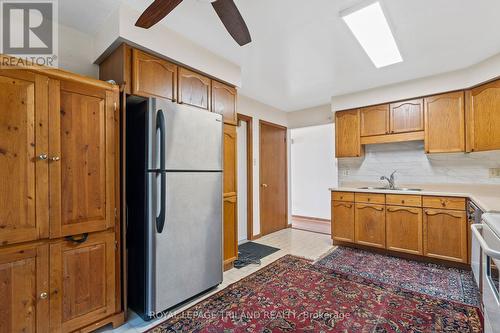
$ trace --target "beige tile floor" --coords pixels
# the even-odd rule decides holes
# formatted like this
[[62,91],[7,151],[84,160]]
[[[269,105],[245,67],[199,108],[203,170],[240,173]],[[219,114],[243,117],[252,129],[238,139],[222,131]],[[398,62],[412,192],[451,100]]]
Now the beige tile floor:
[[[214,290],[179,308],[172,311],[176,312],[181,311],[189,307],[203,299],[225,288],[231,284],[269,264],[279,258],[285,255],[290,254],[315,260],[323,255],[333,249],[332,243],[329,235],[322,234],[293,229],[287,229],[265,236],[255,242],[279,248],[279,251],[263,259],[260,266],[254,265],[239,269],[232,269],[224,273],[223,283]],[[143,332],[161,323],[164,319],[160,319],[155,321],[145,322],[134,313],[130,313],[128,322],[116,330],[109,327],[102,328],[97,332],[122,333]]]

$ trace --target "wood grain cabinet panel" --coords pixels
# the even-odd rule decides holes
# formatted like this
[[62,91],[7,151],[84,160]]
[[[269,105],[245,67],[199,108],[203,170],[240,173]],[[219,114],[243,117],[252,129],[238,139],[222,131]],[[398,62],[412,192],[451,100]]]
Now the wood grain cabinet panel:
[[52,331],[63,332],[70,332],[111,315],[115,312],[115,251],[114,232],[105,232],[89,235],[87,240],[79,244],[65,240],[50,244],[50,253],[51,263],[50,274],[51,296],[50,300],[51,326]]
[[238,251],[237,228],[237,197],[235,196],[224,198],[224,261],[224,265],[232,264],[238,257]]
[[168,99],[174,101],[176,100],[177,66],[167,61],[151,55],[136,49],[132,50],[132,94],[144,97],[156,97]]
[[185,104],[209,111],[210,109],[211,83],[210,79],[202,75],[186,69],[184,68],[179,68],[178,79],[178,99],[180,104]]
[[417,195],[395,195],[387,194],[386,197],[386,204],[389,205],[405,206],[414,207],[421,207],[422,205],[422,197]]
[[357,108],[356,110],[341,111],[335,113],[336,155],[337,158],[346,157],[360,157],[363,153],[363,149],[360,142],[360,112]]
[[385,194],[375,193],[365,193],[357,192],[359,193],[355,193],[355,202],[363,203],[378,204],[385,204]]
[[500,150],[500,80],[471,89],[466,92],[466,108],[467,130],[467,151],[470,152],[494,150]]
[[354,215],[354,203],[350,202],[332,201],[332,206],[331,235],[333,240],[354,243]]
[[361,129],[360,129],[362,137],[367,136],[384,135],[389,133],[389,107],[388,103],[383,105],[373,106],[360,109],[360,123]]
[[423,238],[422,215],[422,209],[418,208],[398,206],[386,206],[386,249],[406,253],[421,255],[423,254]]
[[427,208],[447,209],[456,210],[466,210],[466,199],[458,197],[449,197],[427,196],[423,196],[423,206]]
[[424,209],[424,255],[429,257],[463,263],[467,263],[468,260],[467,229],[466,211],[460,211],[433,209]]
[[46,158],[48,151],[48,143],[47,78],[13,70],[1,70],[0,75],[0,140],[0,244],[4,245],[39,239],[47,237],[49,232],[48,219],[48,164]]
[[361,204],[356,203],[355,208],[355,242],[358,244],[380,248],[385,248],[386,244],[385,211],[385,205]]
[[352,192],[332,192],[332,200],[339,201],[344,201],[353,202],[354,200],[354,193]]
[[227,124],[237,125],[237,91],[235,88],[219,82],[212,80],[212,112],[214,112],[223,115],[224,122]]
[[19,332],[39,332],[37,333],[49,332],[49,278],[48,274],[49,260],[49,256],[48,245],[43,244],[39,245],[22,245],[0,250],[0,332],[4,333]]
[[413,100],[395,103],[390,103],[390,133],[401,133],[419,131],[424,131],[424,116],[423,99],[417,99]]
[[224,124],[224,189],[223,191],[225,196],[233,196],[237,194],[237,158],[236,154],[237,148],[237,135],[236,126]]
[[464,92],[454,92],[425,98],[424,102],[425,118],[425,149],[426,153],[436,153],[459,152],[465,151],[465,113]]
[[115,193],[115,136],[114,131],[115,121],[114,117],[116,98],[112,92],[108,92],[76,83],[61,82],[60,87],[58,82],[51,82],[51,116],[49,165],[50,171],[51,238],[104,230],[114,225]]

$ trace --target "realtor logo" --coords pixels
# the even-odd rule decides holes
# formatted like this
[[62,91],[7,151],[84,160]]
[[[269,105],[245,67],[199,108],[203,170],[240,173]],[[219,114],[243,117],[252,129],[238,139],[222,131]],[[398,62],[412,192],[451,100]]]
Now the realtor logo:
[[40,65],[55,66],[55,62],[57,58],[57,31],[56,27],[57,19],[57,2],[53,0],[38,1],[0,0],[1,7],[2,29],[1,35],[2,39],[2,53],[14,56]]

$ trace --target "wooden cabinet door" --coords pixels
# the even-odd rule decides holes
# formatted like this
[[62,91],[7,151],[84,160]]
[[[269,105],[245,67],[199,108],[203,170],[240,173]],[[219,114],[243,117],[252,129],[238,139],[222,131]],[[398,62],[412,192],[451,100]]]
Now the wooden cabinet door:
[[413,100],[390,104],[390,133],[399,133],[419,131],[424,131],[424,116],[423,99],[417,99]]
[[425,149],[426,153],[436,153],[459,152],[465,151],[465,115],[464,92],[454,92],[425,98],[424,102],[425,116]]
[[386,241],[385,220],[385,205],[361,204],[355,204],[355,242],[358,244],[381,248],[385,248]]
[[3,245],[34,240],[48,237],[49,230],[48,221],[48,165],[46,157],[48,150],[48,143],[47,78],[29,73],[13,70],[0,70],[0,222],[0,244]]
[[424,209],[424,224],[424,255],[430,257],[446,260],[467,263],[467,220],[465,211],[459,211],[432,209]]
[[334,240],[346,242],[354,242],[354,203],[348,202],[332,201],[332,213],[331,217],[332,225],[332,239]]
[[197,107],[209,111],[210,109],[211,83],[210,79],[202,75],[186,69],[184,68],[179,68],[178,81],[178,99],[180,104],[185,104]]
[[168,99],[174,101],[176,100],[177,66],[169,62],[136,49],[134,49],[132,56],[132,94],[145,97],[156,97]]
[[224,253],[224,265],[230,264],[237,259],[238,255],[237,223],[237,196],[232,196],[230,197],[225,197],[224,200]]
[[212,80],[212,112],[218,113],[223,115],[224,123],[236,125],[237,123],[237,93],[236,89],[230,86],[224,84],[217,81]]
[[50,294],[51,332],[71,332],[113,314],[115,310],[115,241],[113,232],[104,232],[90,235],[84,242],[78,243],[66,240],[62,240],[50,245],[50,256],[51,260],[50,275]]
[[114,134],[115,120],[114,114],[117,101],[115,93],[78,83],[51,81],[49,98],[51,123],[50,130],[50,149],[49,158],[50,180],[50,211],[51,227],[50,234],[51,238],[105,230],[113,226],[115,217],[115,138]]
[[360,141],[360,111],[356,109],[357,110],[352,110],[336,112],[335,116],[336,146],[336,157],[358,157],[362,155],[362,149]]
[[422,208],[391,206],[386,206],[386,249],[406,253],[421,255],[423,254],[423,241],[422,212]]
[[388,103],[383,105],[373,106],[360,109],[360,116],[361,136],[365,136],[384,135],[389,133],[389,107]]
[[225,196],[233,196],[237,194],[237,158],[236,154],[237,150],[237,133],[236,126],[224,124],[224,187],[223,191]]
[[467,141],[467,152],[495,150],[500,149],[500,80],[499,80],[475,88],[467,91],[466,96]]
[[49,332],[49,256],[48,245],[44,244],[37,245],[23,245],[0,250],[0,333],[23,332],[36,332],[38,333]]

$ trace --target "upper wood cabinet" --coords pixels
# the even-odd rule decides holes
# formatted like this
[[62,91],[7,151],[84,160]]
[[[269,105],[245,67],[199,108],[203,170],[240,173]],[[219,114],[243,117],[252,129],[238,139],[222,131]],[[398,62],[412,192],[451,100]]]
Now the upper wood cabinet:
[[115,313],[115,255],[114,232],[105,232],[90,235],[83,243],[74,243],[65,239],[50,245],[50,257],[51,261],[50,278],[50,299],[51,329],[55,332],[72,332],[88,323],[89,324]]
[[11,332],[49,332],[49,276],[48,272],[49,262],[49,253],[47,244],[35,245],[23,245],[0,250],[0,332],[10,333]]
[[461,152],[465,151],[465,129],[464,92],[456,92],[429,97],[424,99],[425,121],[425,149],[426,153],[434,153]]
[[206,110],[210,110],[211,83],[210,79],[202,75],[186,69],[184,68],[179,68],[178,79],[178,99],[180,104],[185,104],[197,107]]
[[422,208],[407,207],[401,206],[387,206],[386,211],[386,249],[413,254],[422,255],[423,253],[423,239],[422,216]]
[[389,104],[385,104],[381,105],[363,108],[360,109],[360,129],[362,137],[367,136],[384,135],[389,133]]
[[144,97],[157,97],[176,101],[177,66],[167,61],[136,49],[132,50],[132,94]]
[[385,248],[386,244],[386,234],[385,211],[385,205],[361,204],[355,203],[355,242],[358,244],[381,248]]
[[461,211],[434,209],[424,209],[424,217],[423,221],[424,231],[424,255],[429,257],[446,260],[467,263],[468,259],[467,230],[467,226],[466,211]]
[[237,137],[236,126],[224,124],[224,186],[223,191],[225,196],[233,196],[237,194],[237,158],[236,154],[237,150]]
[[355,223],[354,202],[332,201],[332,205],[331,234],[333,240],[354,243],[354,227]]
[[0,144],[0,244],[4,245],[39,239],[48,237],[49,231],[48,208],[48,166],[46,160],[48,152],[48,118],[47,99],[48,79],[31,73],[12,70],[0,70],[0,77]]
[[335,142],[336,146],[336,157],[358,157],[363,155],[363,149],[360,142],[360,111],[357,109],[353,110],[335,112],[335,120],[336,138]]
[[115,121],[116,95],[111,91],[107,91],[79,83],[51,81],[50,90],[50,150],[48,158],[50,173],[50,218],[51,222],[50,233],[51,238],[105,230],[114,225],[115,195]]
[[415,99],[417,100],[412,100],[395,103],[390,103],[390,133],[401,133],[419,131],[424,131],[424,120],[423,99]]
[[212,112],[218,113],[223,115],[224,121],[225,123],[234,125],[237,124],[237,93],[236,89],[232,87],[217,81],[212,80]]
[[466,92],[466,109],[467,131],[467,151],[471,152],[493,150],[500,150],[500,80],[471,89]]

